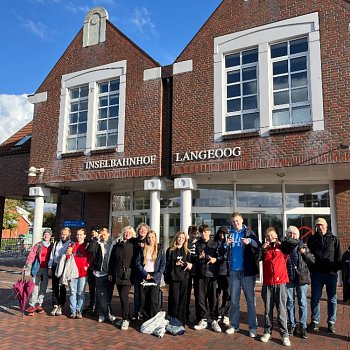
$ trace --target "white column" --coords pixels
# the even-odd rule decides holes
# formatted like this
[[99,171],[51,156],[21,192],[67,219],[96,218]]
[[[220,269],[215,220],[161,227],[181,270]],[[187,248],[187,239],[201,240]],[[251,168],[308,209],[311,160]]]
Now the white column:
[[166,251],[169,246],[169,232],[170,214],[168,213],[164,213],[163,216],[163,246],[165,250]]
[[144,181],[144,190],[146,191],[150,191],[150,225],[149,225],[152,230],[156,231],[157,232],[159,238],[160,230],[160,191],[163,191],[167,188],[162,180],[155,178],[153,179]]
[[44,197],[46,196],[50,196],[50,190],[47,188],[39,186],[35,187],[31,187],[29,190],[29,196],[34,197],[35,197],[34,220],[33,224],[33,228],[32,243],[33,245],[41,240],[42,236],[43,215],[44,213]]
[[159,238],[160,230],[160,191],[158,190],[153,190],[155,191],[150,191],[150,228],[154,230],[157,234]]
[[197,188],[197,184],[195,180],[191,178],[179,178],[175,179],[174,186],[175,189],[181,189],[181,197],[180,220],[180,230],[187,233],[188,228],[192,223],[192,190],[195,190]]
[[186,232],[187,234],[188,228],[192,223],[192,192],[189,188],[185,190],[181,190],[181,198],[180,219],[180,230]]
[[33,245],[41,240],[42,236],[43,217],[44,211],[44,197],[40,196],[36,196],[35,199],[34,217],[33,226],[32,245]]

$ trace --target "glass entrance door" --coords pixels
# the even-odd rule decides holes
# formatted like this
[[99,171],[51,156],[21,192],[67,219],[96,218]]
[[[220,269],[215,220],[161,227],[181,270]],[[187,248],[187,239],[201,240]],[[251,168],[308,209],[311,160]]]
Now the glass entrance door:
[[[258,237],[260,242],[263,243],[264,241],[264,233],[267,228],[271,226],[275,228],[281,240],[283,236],[283,214],[267,214],[264,212],[256,212],[254,213],[242,214],[244,219],[244,224],[248,226],[255,232]],[[260,272],[258,282],[262,282],[262,264],[260,261]]]

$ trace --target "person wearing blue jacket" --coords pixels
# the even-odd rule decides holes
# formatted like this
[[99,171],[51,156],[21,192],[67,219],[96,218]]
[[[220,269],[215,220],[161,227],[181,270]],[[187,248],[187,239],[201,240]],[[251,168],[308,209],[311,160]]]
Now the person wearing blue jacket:
[[166,267],[166,259],[164,250],[162,246],[158,244],[156,232],[151,230],[147,233],[144,247],[139,249],[136,260],[136,269],[141,281],[140,292],[140,296],[141,312],[144,320],[147,320],[155,316],[159,311],[160,307],[159,296],[161,279]]
[[255,291],[255,286],[256,276],[259,272],[259,267],[260,251],[261,244],[254,232],[243,223],[243,216],[239,213],[235,212],[231,216],[230,236],[227,240],[229,269],[229,277],[231,301],[230,322],[230,327],[226,331],[227,334],[232,334],[239,330],[240,314],[240,301],[241,289],[243,289],[247,304],[249,332],[249,336],[253,338],[257,337],[257,325]]

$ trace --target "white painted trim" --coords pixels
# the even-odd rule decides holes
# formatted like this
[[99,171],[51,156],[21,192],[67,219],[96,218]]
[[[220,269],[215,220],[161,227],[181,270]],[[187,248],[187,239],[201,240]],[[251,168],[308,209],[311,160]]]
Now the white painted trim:
[[179,74],[182,73],[189,72],[193,71],[193,61],[192,59],[190,60],[183,61],[181,62],[177,62],[173,64],[173,75]]
[[42,102],[46,102],[47,100],[47,91],[44,92],[31,95],[28,95],[28,101],[33,104],[39,103]]
[[97,96],[97,83],[105,80],[109,80],[113,78],[119,78],[120,83],[119,96],[119,109],[118,140],[116,149],[118,153],[124,151],[124,143],[125,123],[126,83],[127,61],[123,60],[105,65],[99,66],[93,68],[62,75],[61,86],[61,94],[60,113],[57,150],[57,158],[61,158],[62,154],[66,152],[66,146],[65,142],[66,138],[67,120],[69,101],[68,89],[85,84],[89,84],[88,116],[87,133],[86,147],[84,151],[86,155],[90,155],[91,150],[95,149],[95,136]]
[[161,77],[161,67],[155,67],[157,68],[153,68],[144,70],[144,74],[143,79],[145,81],[157,79],[160,79]]
[[313,130],[324,130],[324,125],[322,83],[321,57],[320,46],[319,19],[317,11],[313,13],[280,21],[234,33],[214,38],[214,139],[215,143],[221,141],[225,131],[225,95],[224,91],[225,87],[225,68],[224,55],[232,52],[244,50],[253,47],[258,47],[259,51],[259,65],[258,70],[259,78],[258,87],[259,100],[260,122],[260,136],[269,136],[269,131],[272,127],[272,99],[271,84],[272,80],[270,59],[269,55],[270,51],[269,48],[270,44],[281,41],[290,39],[294,37],[308,36],[309,42],[310,72],[309,70],[311,97],[311,112],[312,116]]

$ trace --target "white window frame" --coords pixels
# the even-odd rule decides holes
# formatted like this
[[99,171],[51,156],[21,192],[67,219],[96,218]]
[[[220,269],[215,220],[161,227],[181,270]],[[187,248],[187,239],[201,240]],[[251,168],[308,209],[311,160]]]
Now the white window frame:
[[62,76],[61,85],[61,91],[60,112],[58,136],[57,154],[57,158],[61,158],[63,154],[77,152],[75,151],[67,151],[66,146],[68,118],[69,112],[69,102],[70,104],[69,93],[70,89],[79,86],[87,84],[89,85],[87,134],[86,143],[84,154],[89,155],[92,150],[97,149],[96,145],[97,115],[98,111],[97,107],[98,83],[109,80],[119,79],[120,83],[119,90],[119,107],[118,136],[117,145],[115,148],[117,152],[124,152],[125,116],[126,73],[127,61],[123,60],[109,64],[67,74]]
[[[311,122],[313,130],[324,130],[323,96],[322,91],[322,79],[319,22],[318,12],[313,13],[284,20],[234,33],[228,34],[220,37],[214,38],[214,141],[218,142],[222,141],[223,136],[237,133],[244,134],[246,131],[236,132],[225,132],[226,102],[225,55],[237,51],[241,51],[258,45],[259,57],[258,70],[259,74],[258,83],[258,88],[260,120],[260,128],[259,132],[261,136],[269,136],[269,130],[276,128],[272,126],[272,109],[273,105],[272,86],[272,68],[270,56],[270,45],[295,38],[304,37],[308,37],[309,43],[309,56],[310,70],[309,70],[311,109]],[[279,126],[280,129],[286,126]]]

